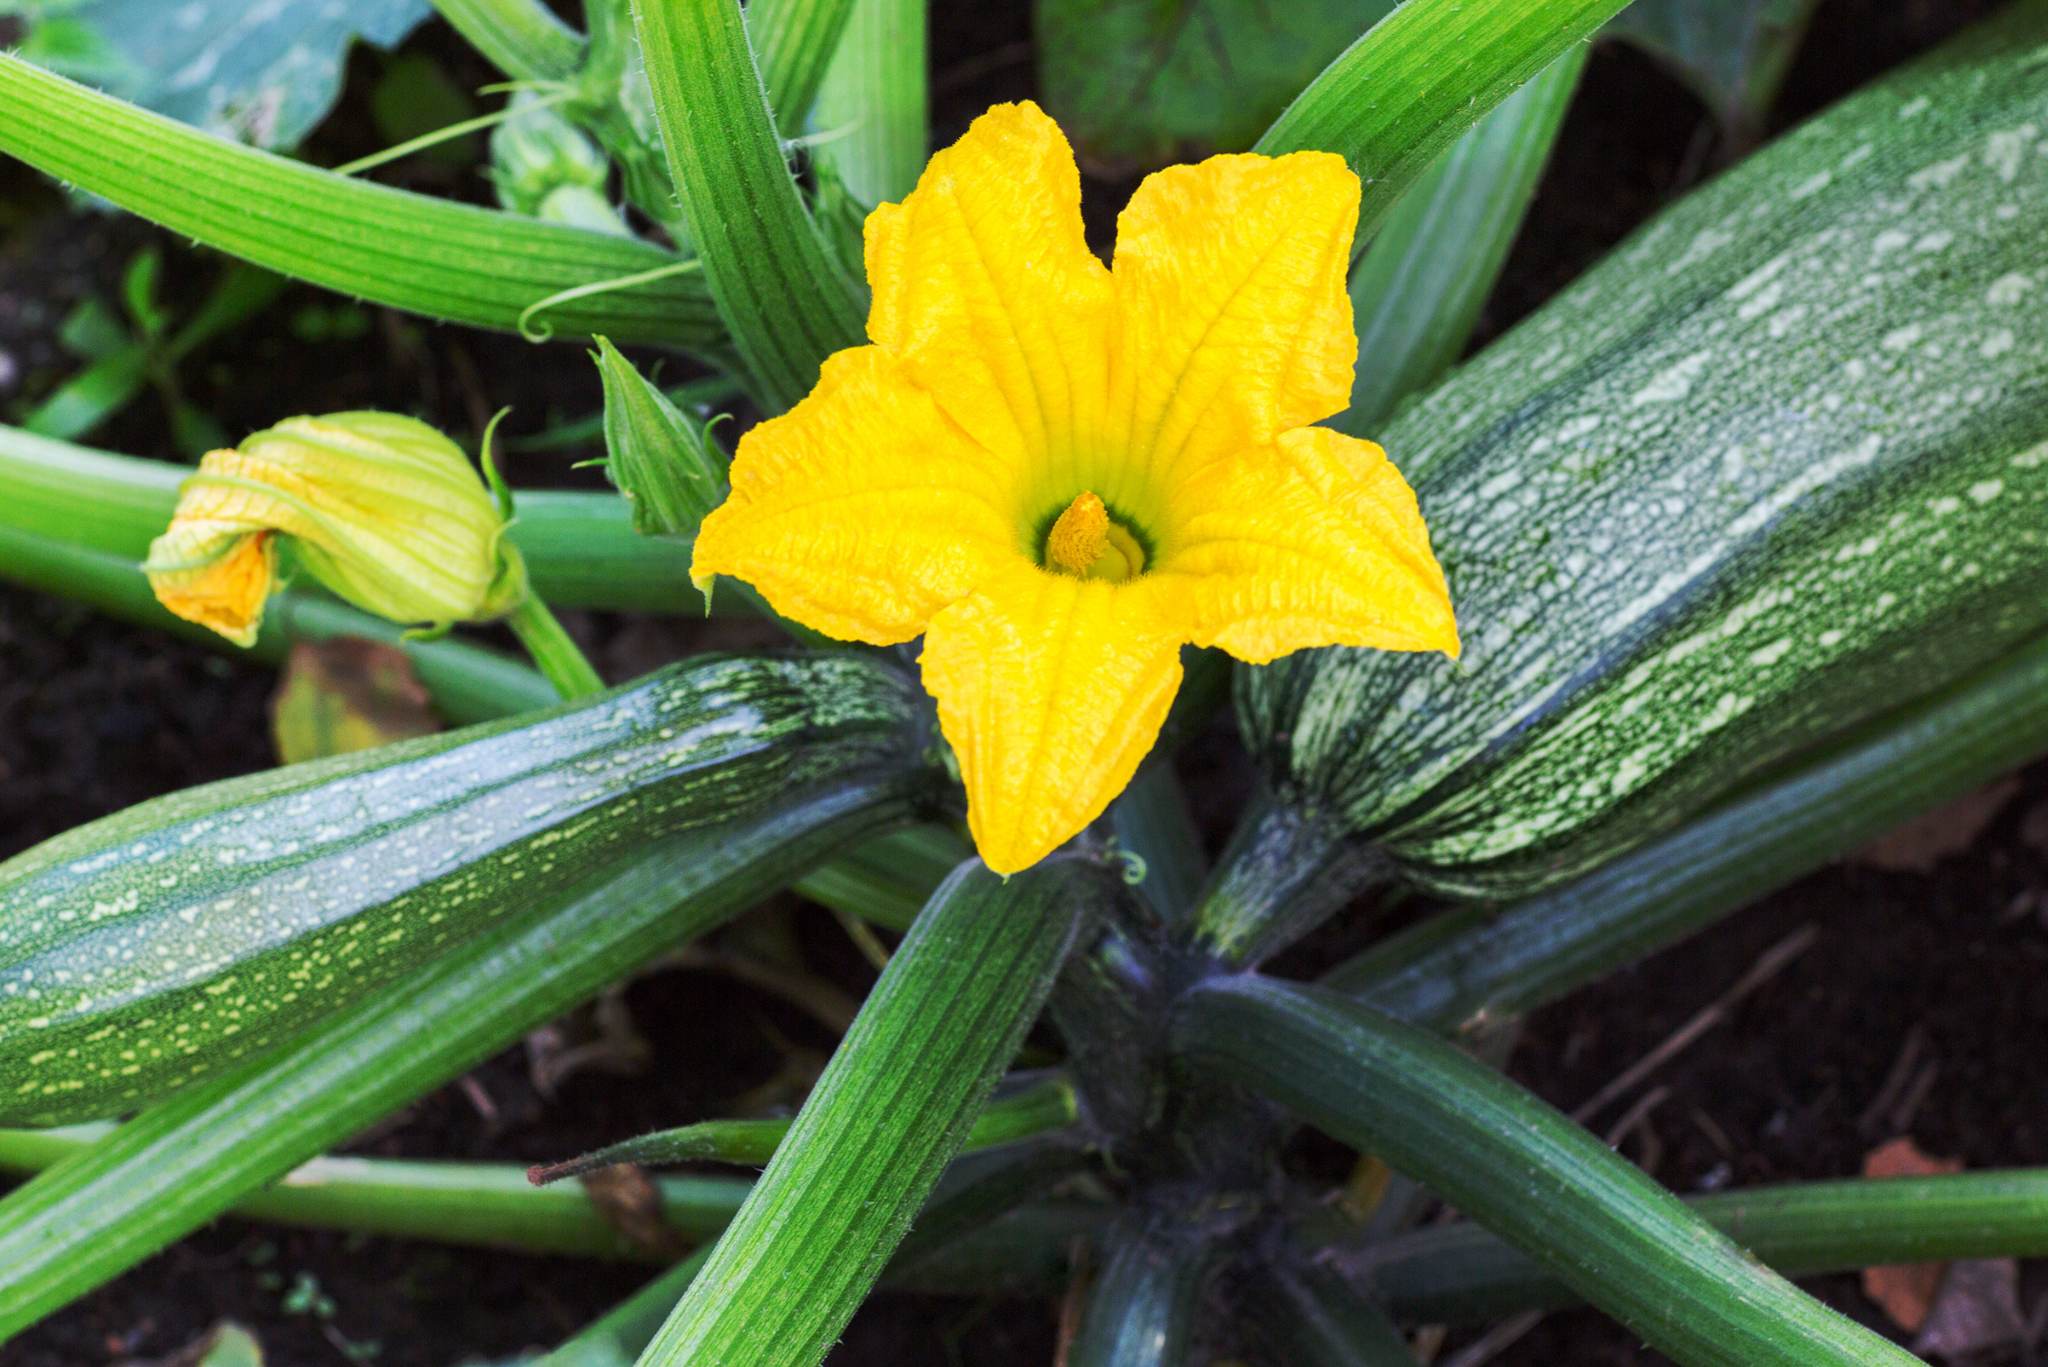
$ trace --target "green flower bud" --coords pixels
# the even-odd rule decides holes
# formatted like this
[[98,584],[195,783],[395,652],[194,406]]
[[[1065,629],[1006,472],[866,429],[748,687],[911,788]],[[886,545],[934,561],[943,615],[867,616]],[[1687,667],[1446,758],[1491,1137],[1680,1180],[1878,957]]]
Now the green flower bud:
[[593,357],[600,371],[604,395],[604,430],[608,452],[607,474],[631,504],[635,530],[645,535],[693,535],[703,517],[723,500],[727,486],[727,461],[710,436],[710,426],[683,412],[633,367],[606,338],[598,337]]

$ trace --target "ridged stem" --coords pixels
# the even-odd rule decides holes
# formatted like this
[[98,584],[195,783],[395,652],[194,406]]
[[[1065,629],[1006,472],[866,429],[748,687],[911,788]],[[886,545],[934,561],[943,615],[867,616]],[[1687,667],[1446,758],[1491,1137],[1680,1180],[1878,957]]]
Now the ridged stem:
[[606,685],[587,657],[538,594],[529,593],[505,619],[505,623],[519,641],[541,673],[564,700],[573,700],[602,692]]
[[[1853,1179],[1772,1187],[1689,1198],[1686,1204],[1769,1266],[1789,1277],[1884,1265],[1982,1258],[2038,1257],[2048,1253],[2048,1168],[1911,1178]],[[1579,1300],[1567,1285],[1483,1229],[1463,1222],[1419,1231],[1365,1249],[1324,1251],[1320,1258],[1368,1293],[1383,1298],[1400,1316],[1419,1322],[1476,1323],[1528,1310],[1564,1307]]]
[[[927,0],[854,0],[851,14],[818,93],[812,124],[830,136],[813,150],[816,162],[837,177],[860,205],[869,209],[883,202],[901,200],[914,186],[928,155]],[[788,128],[787,114],[777,111],[783,127]]]
[[1383,857],[1349,837],[1336,818],[1311,805],[1276,801],[1263,794],[1246,810],[1194,912],[1194,941],[1228,966],[1251,966],[1298,939],[1392,873]]
[[1034,1019],[1078,927],[1109,893],[1103,869],[1057,858],[1004,882],[979,864],[963,866],[938,892],[893,956],[803,1107],[790,1133],[697,1280],[642,1359],[650,1367],[725,1361],[759,1367],[807,1367],[820,1359],[865,1295],[948,1161],[958,1152],[972,1118]]
[[431,0],[435,8],[465,40],[508,77],[524,81],[558,81],[572,77],[583,60],[585,40],[553,14],[540,0]]
[[1817,1302],[1766,1269],[1604,1143],[1501,1074],[1440,1038],[1325,990],[1241,975],[1207,980],[1181,996],[1172,1021],[1175,1050],[1193,1068],[1212,1071],[1276,1100],[1340,1140],[1380,1156],[1539,1261],[1585,1298],[1682,1363],[1704,1367],[1906,1367],[1919,1359]]
[[1357,239],[1369,241],[1411,183],[1422,176],[1445,148],[1503,99],[1626,6],[1629,0],[1491,0],[1484,5],[1462,0],[1407,0],[1360,38],[1311,82],[1262,136],[1254,150],[1271,156],[1311,148],[1342,154],[1367,182]]
[[1067,1367],[1178,1367],[1187,1360],[1205,1285],[1217,1265],[1216,1249],[1169,1222],[1135,1216],[1112,1228],[1104,1239],[1101,1265],[1089,1290],[1079,1329],[1063,1360]]

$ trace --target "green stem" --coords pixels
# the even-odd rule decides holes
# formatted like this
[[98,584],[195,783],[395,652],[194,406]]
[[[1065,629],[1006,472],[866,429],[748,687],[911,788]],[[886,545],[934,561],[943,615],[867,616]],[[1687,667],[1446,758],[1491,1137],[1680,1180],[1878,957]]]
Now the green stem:
[[1254,150],[1269,155],[1314,148],[1342,154],[1366,182],[1357,240],[1369,241],[1404,193],[1452,142],[1502,100],[1625,7],[1629,0],[1491,0],[1483,5],[1461,0],[1406,0],[1357,41],[1311,82],[1262,136]]
[[[842,272],[818,234],[784,156],[737,0],[636,0],[634,10],[670,171],[719,316],[771,412],[789,408],[811,390],[827,355],[865,340],[863,289]],[[783,0],[786,9],[822,10],[836,5],[842,21],[849,0]],[[782,45],[762,46],[771,57]]]
[[1578,44],[1459,138],[1401,197],[1351,276],[1349,288],[1363,362],[1356,369],[1349,408],[1329,424],[1353,435],[1369,437],[1404,398],[1428,386],[1446,371],[1461,353],[1505,263],[1591,49]]
[[1227,965],[1250,966],[1289,945],[1391,875],[1391,865],[1363,844],[1352,840],[1338,819],[1308,805],[1275,801],[1262,793],[1246,810],[1193,914],[1195,940]]
[[601,692],[606,686],[602,678],[539,595],[530,592],[504,620],[539,669],[564,700],[572,700]]
[[[536,1167],[531,1174],[534,1181],[552,1183],[617,1164],[661,1165],[702,1160],[762,1167],[771,1161],[794,1123],[790,1117],[715,1120],[641,1135],[563,1162]],[[1066,1079],[1052,1076],[987,1104],[968,1131],[961,1153],[986,1150],[1070,1126],[1076,1118],[1075,1091]]]
[[1383,1158],[1539,1261],[1574,1290],[1682,1363],[1734,1367],[1875,1367],[1919,1360],[1824,1306],[1762,1266],[1613,1150],[1530,1093],[1435,1035],[1389,1018],[1329,991],[1241,975],[1199,983],[1178,1002],[1172,1022],[1174,1047],[1191,1067],[1211,1070],[1288,1106],[1332,1136]]
[[851,16],[819,90],[813,123],[824,131],[844,133],[815,148],[813,160],[836,176],[863,208],[901,199],[915,186],[928,155],[927,17],[925,0],[854,0]]
[[502,72],[516,80],[539,81],[563,80],[573,76],[584,58],[584,38],[557,18],[540,0],[433,0],[436,9],[464,38]]
[[86,604],[110,615],[274,665],[282,661],[294,643],[348,636],[383,641],[404,651],[443,718],[462,725],[554,705],[558,695],[537,672],[499,653],[453,639],[434,641],[407,640],[394,625],[312,591],[288,590],[271,600],[257,644],[244,653],[211,631],[175,617],[159,605],[134,560],[26,534],[0,524],[0,579]]
[[1310,1266],[1297,1269],[1262,1268],[1246,1298],[1248,1326],[1273,1362],[1313,1364],[1317,1367],[1417,1367],[1418,1360],[1386,1312],[1322,1267]]
[[934,896],[876,984],[768,1168],[708,1264],[643,1358],[648,1367],[693,1363],[747,1363],[751,1367],[809,1367],[821,1358],[869,1289],[963,1138],[1001,1069],[1013,1057],[1081,923],[1116,892],[1102,868],[1070,859],[1053,859],[1006,881],[977,864],[964,866]]
[[758,58],[762,87],[776,127],[792,137],[801,130],[859,0],[751,0],[745,12],[748,44]]
[[1177,1367],[1188,1359],[1204,1288],[1219,1262],[1215,1246],[1170,1220],[1134,1216],[1111,1229],[1105,1240],[1102,1267],[1089,1291],[1086,1307],[1074,1339],[1062,1361],[1069,1367]]
[[[270,1186],[244,1195],[227,1207],[228,1214],[269,1223],[547,1254],[636,1261],[661,1260],[663,1252],[628,1239],[601,1213],[580,1184],[536,1188],[517,1165],[321,1156],[299,1166]],[[715,1237],[737,1211],[752,1183],[741,1178],[688,1175],[658,1178],[663,1223],[680,1236],[693,1241]],[[0,1130],[0,1171],[35,1174],[87,1150],[117,1131],[114,1125],[97,1124],[49,1130]]]
[[[1803,1276],[1875,1266],[1982,1258],[2038,1257],[2048,1253],[2048,1168],[1910,1178],[1854,1179],[1798,1184],[1690,1198],[1688,1206],[1784,1276]],[[1359,1250],[1329,1249],[1319,1256],[1360,1288],[1385,1299],[1403,1318],[1421,1322],[1475,1323],[1533,1309],[1556,1309],[1578,1301],[1569,1287],[1479,1227],[1464,1222],[1430,1228]]]
[[974,857],[972,848],[951,829],[925,824],[895,832],[868,843],[798,881],[796,890],[821,905],[897,931],[907,930],[938,886],[963,862]]
[[558,92],[519,106],[509,104],[497,110],[447,125],[332,168],[335,175],[353,176],[471,133],[493,127],[536,109],[553,107],[569,99],[568,92]]
[[1440,1029],[1524,1013],[1643,956],[1661,950],[1919,813],[1964,794],[2048,750],[2048,637],[1931,697],[1873,723],[1703,818],[1569,885],[1502,911],[1471,909],[1440,914],[1335,969],[1325,982],[1383,1011]]

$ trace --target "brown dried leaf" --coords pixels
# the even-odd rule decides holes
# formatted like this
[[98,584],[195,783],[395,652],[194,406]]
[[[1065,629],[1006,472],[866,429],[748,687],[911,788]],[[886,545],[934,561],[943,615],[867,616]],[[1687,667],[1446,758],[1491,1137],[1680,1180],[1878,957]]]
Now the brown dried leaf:
[[2020,790],[2017,778],[2006,778],[1902,824],[1851,856],[1850,861],[1893,872],[1930,872],[1944,859],[1968,850],[1997,815],[2001,808]]
[[414,672],[410,659],[398,647],[359,638],[339,637],[319,642],[301,642],[293,647],[272,704],[273,739],[283,764],[367,749],[401,739],[434,733],[442,729],[428,692]]
[[[1862,1271],[1863,1292],[1886,1311],[1895,1323],[1911,1333],[1926,1323],[1949,1266],[1941,1262],[1871,1267]],[[1920,1150],[1909,1137],[1898,1138],[1879,1146],[1864,1157],[1863,1176],[1873,1178],[1924,1176],[1959,1172],[1964,1165],[1958,1160],[1932,1158]]]
[[1912,1344],[1916,1354],[1954,1359],[1977,1358],[1989,1352],[2022,1342],[2027,1333],[2025,1318],[2018,1300],[2018,1265],[2013,1259],[1961,1260],[1950,1265],[1924,1329]]
[[660,1190],[643,1168],[624,1163],[585,1174],[580,1179],[588,1197],[603,1219],[634,1247],[670,1260],[679,1259],[688,1249],[687,1241],[664,1220]]

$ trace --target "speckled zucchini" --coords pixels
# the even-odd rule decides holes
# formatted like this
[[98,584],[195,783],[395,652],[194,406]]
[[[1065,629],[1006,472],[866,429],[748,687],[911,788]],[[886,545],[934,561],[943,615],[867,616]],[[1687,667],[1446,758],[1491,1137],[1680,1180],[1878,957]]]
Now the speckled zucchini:
[[563,709],[174,793],[80,828],[0,865],[0,1122],[45,1124],[100,1117],[146,1102],[279,1041],[500,917],[544,904],[603,871],[610,859],[661,834],[774,808],[823,786],[900,775],[905,787],[918,779],[925,708],[914,682],[884,664],[842,654],[798,661],[707,657]]
[[1326,650],[1241,674],[1240,711],[1280,799],[1271,823],[1322,825],[1380,847],[1419,881],[1459,895],[1515,895],[1582,870],[1667,826],[1789,752],[1932,689],[2048,626],[2048,5],[2026,0],[2000,19],[1814,119],[1662,214],[1595,270],[1389,424],[1381,441],[1415,481],[1451,584],[1466,646],[1463,660]]

